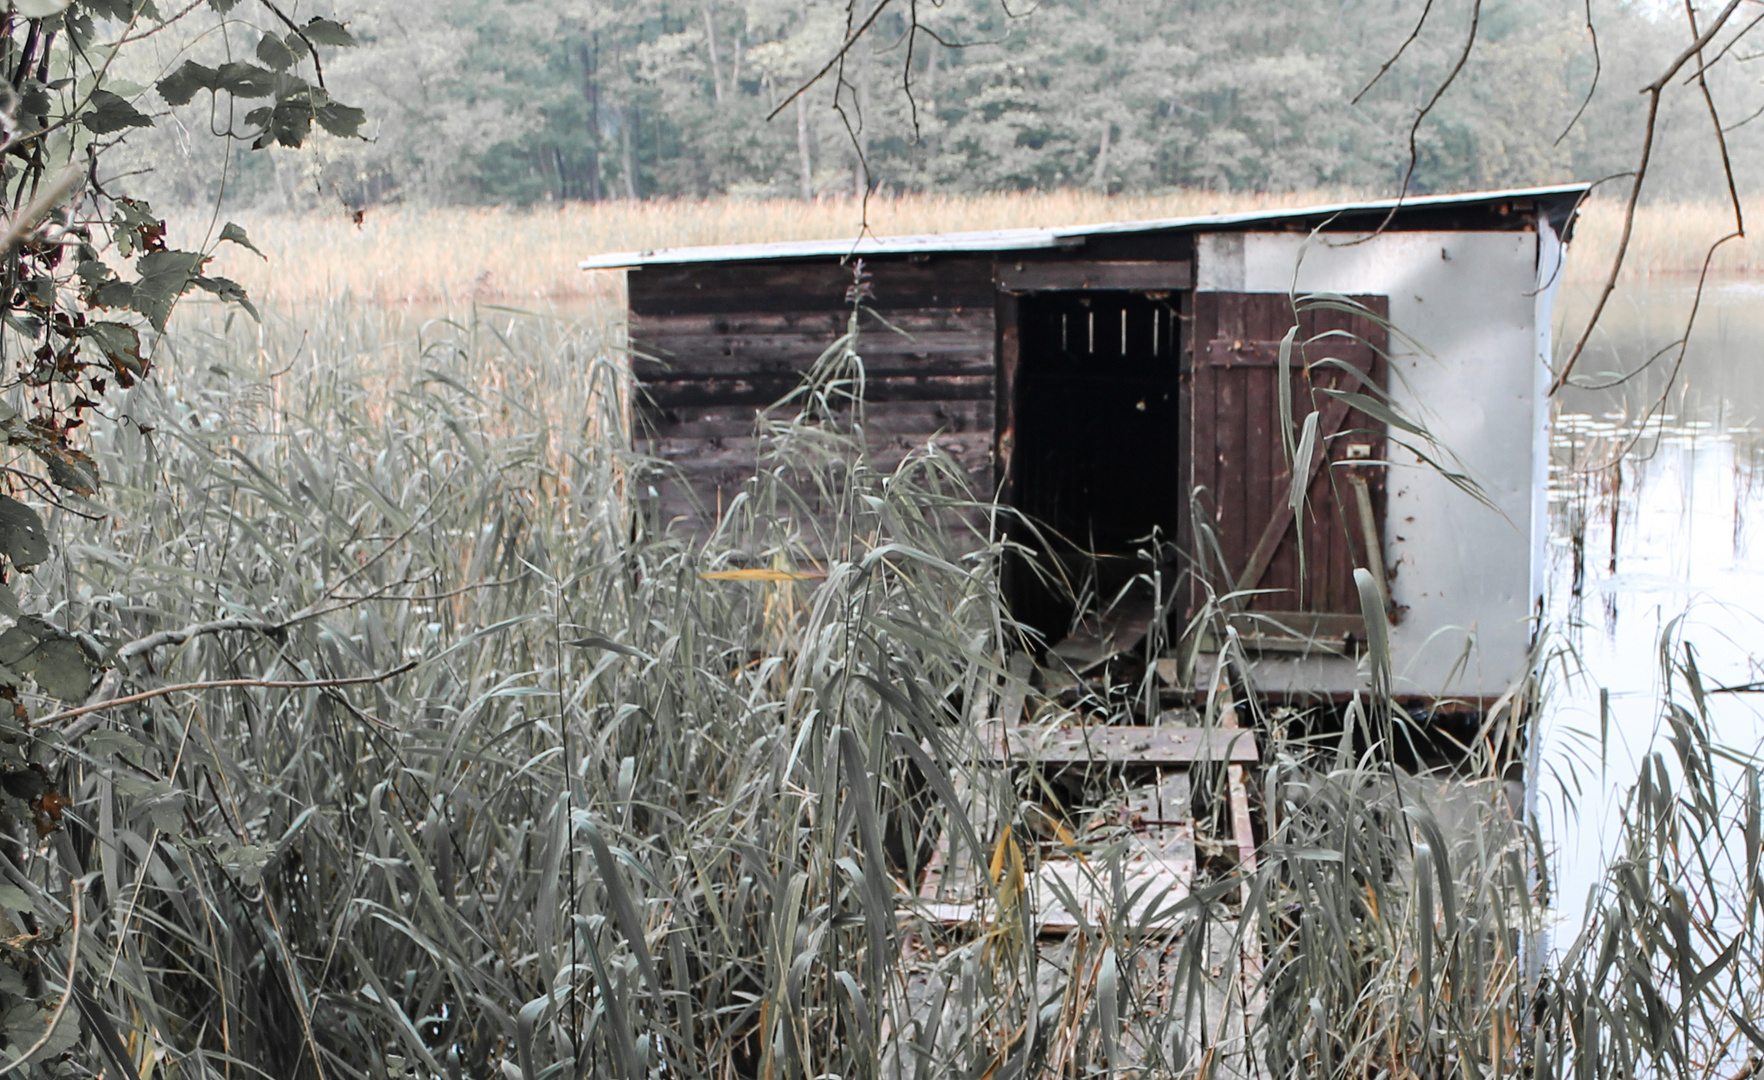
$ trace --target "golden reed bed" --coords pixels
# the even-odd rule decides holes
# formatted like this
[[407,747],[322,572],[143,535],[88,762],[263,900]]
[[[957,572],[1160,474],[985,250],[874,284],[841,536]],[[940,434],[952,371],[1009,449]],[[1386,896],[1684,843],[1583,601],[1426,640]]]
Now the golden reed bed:
[[[611,300],[619,284],[614,276],[576,271],[575,262],[594,253],[681,246],[854,236],[862,220],[855,200],[758,201],[725,198],[701,201],[606,202],[524,210],[501,208],[371,208],[358,226],[344,210],[291,215],[243,213],[234,216],[268,257],[267,262],[231,244],[220,248],[213,271],[238,279],[262,302],[280,307],[347,297],[376,304],[448,305],[469,301],[545,307]],[[1311,205],[1352,197],[1341,193],[1227,194],[1197,191],[1151,196],[1109,196],[1064,190],[1050,193],[950,197],[910,196],[871,200],[870,229],[878,235],[1061,225]],[[1701,265],[1707,246],[1732,228],[1731,212],[1719,204],[1660,203],[1642,209],[1626,275],[1693,274]],[[1570,282],[1602,280],[1617,239],[1621,205],[1600,199],[1587,207],[1570,264]],[[1712,267],[1722,274],[1747,273],[1764,264],[1760,240],[1739,240],[1723,245]],[[172,216],[173,239],[182,244],[198,240],[208,227],[209,211],[189,210]]]

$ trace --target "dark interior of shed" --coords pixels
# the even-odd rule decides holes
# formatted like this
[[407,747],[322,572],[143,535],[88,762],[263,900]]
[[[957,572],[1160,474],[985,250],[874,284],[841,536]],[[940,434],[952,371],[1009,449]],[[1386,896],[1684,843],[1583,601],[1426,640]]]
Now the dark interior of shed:
[[[1049,647],[1095,626],[1097,619],[1132,620],[1142,607],[1149,616],[1153,599],[1147,588],[1131,587],[1176,537],[1184,503],[1179,472],[1181,323],[1172,294],[1089,290],[1029,293],[1018,301],[1020,363],[1015,388],[1011,501],[1036,527],[1021,527],[1016,538],[1034,553],[1046,575],[1021,564],[1012,568],[1007,591],[1014,616],[1040,633]],[[1166,565],[1166,578],[1174,578],[1174,565]]]

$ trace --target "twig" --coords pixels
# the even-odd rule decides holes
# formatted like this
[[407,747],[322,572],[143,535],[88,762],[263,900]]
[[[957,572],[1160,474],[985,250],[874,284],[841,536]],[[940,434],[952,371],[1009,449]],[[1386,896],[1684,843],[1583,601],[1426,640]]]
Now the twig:
[[777,106],[766,118],[768,122],[773,119],[787,106],[818,82],[843,61],[843,59],[875,22],[882,12],[888,8],[894,0],[881,0],[868,17],[846,40],[828,63]]
[[181,629],[161,631],[133,641],[121,647],[116,654],[117,661],[124,661],[166,646],[182,644],[195,637],[237,630],[247,630],[269,635],[283,632],[288,624],[245,618],[227,618],[187,626]]
[[[1438,86],[1424,107],[1418,112],[1408,135],[1409,159],[1398,195],[1399,202],[1406,197],[1419,159],[1418,140],[1419,128],[1454,84],[1466,65],[1476,43],[1480,24],[1482,0],[1473,0],[1469,30],[1464,45],[1453,66]],[[1394,206],[1386,222],[1394,218],[1396,211]]]
[[66,710],[32,721],[31,726],[38,727],[77,717],[100,710],[139,702],[180,692],[230,688],[264,688],[313,689],[384,682],[415,668],[420,661],[412,660],[394,669],[374,675],[337,679],[291,680],[239,679],[202,681],[164,686],[130,695]]
[[18,1057],[0,1067],[0,1076],[7,1074],[25,1063],[51,1039],[64,1016],[67,1006],[73,997],[81,932],[81,914],[83,907],[80,895],[80,879],[75,879],[72,884],[71,906],[73,923],[72,930],[73,936],[69,951],[69,961],[65,990],[42,1036]]
[[1357,105],[1360,101],[1400,59],[1407,49],[1418,37],[1430,15],[1433,5],[1433,0],[1428,0],[1417,22],[1406,39],[1365,86],[1351,99],[1350,104]]
[[321,64],[316,46],[307,36],[304,31],[285,14],[270,0],[259,0],[262,4],[291,30],[306,45],[313,60],[317,84],[322,89],[325,85]]
[[48,214],[52,212],[73,189],[84,175],[84,169],[71,166],[66,169],[22,211],[14,217],[8,230],[0,240],[0,259],[11,254]]
[[1594,70],[1592,80],[1586,95],[1579,108],[1552,145],[1560,145],[1578,123],[1588,107],[1597,89],[1602,69],[1602,59],[1592,15],[1591,0],[1585,0],[1586,25],[1591,39],[1594,63]]
[[[1721,61],[1740,41],[1744,40],[1749,32],[1764,21],[1764,14],[1760,14],[1744,26],[1735,35],[1713,58],[1701,63],[1698,69],[1685,79],[1686,84],[1702,75]],[[1756,59],[1756,55],[1749,57],[1735,57],[1741,61]]]
[[[1742,203],[1738,193],[1731,158],[1716,106],[1705,76],[1708,64],[1701,64],[1693,77],[1700,88],[1711,118],[1724,172],[1728,192],[1735,214],[1735,230],[1742,238],[1745,234]],[[1697,34],[1696,14],[1690,0],[1685,0],[1685,8],[1689,25],[1693,35]],[[1750,27],[1741,29],[1742,37]]]
[[1633,233],[1636,211],[1642,186],[1645,181],[1655,141],[1661,96],[1665,87],[1681,68],[1704,49],[1738,8],[1742,0],[1731,0],[1696,40],[1670,64],[1663,74],[1642,90],[1649,98],[1642,151],[1626,206],[1617,251],[1612,260],[1610,271],[1592,313],[1562,368],[1551,383],[1548,393],[1551,397],[1561,389],[1588,344],[1615,289]]

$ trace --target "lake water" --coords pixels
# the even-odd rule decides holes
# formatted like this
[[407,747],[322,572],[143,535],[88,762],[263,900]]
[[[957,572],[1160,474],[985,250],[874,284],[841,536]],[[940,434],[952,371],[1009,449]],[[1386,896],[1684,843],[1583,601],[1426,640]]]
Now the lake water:
[[[1565,930],[1578,925],[1587,890],[1619,842],[1617,808],[1645,753],[1668,749],[1661,705],[1665,685],[1660,641],[1668,631],[1678,661],[1691,649],[1707,686],[1738,686],[1764,680],[1764,280],[1711,281],[1680,362],[1678,345],[1695,291],[1694,281],[1638,282],[1615,301],[1576,372],[1577,381],[1603,384],[1595,389],[1566,389],[1559,399],[1551,484],[1552,539],[1549,609],[1556,654],[1548,679],[1539,797],[1539,813],[1557,855],[1558,900]],[[1764,753],[1764,693],[1721,693],[1710,698],[1717,740],[1744,753]],[[1591,289],[1566,290],[1558,309],[1558,342],[1578,330],[1591,304]]]

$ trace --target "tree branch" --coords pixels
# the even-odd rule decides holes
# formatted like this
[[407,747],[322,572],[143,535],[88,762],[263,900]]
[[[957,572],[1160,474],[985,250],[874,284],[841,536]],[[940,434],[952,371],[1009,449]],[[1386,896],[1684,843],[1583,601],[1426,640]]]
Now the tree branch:
[[71,910],[73,922],[66,987],[41,1037],[21,1054],[0,1068],[0,1076],[7,1074],[25,1063],[48,1043],[63,1019],[67,1006],[74,996],[81,936],[81,916],[83,908],[80,895],[82,881],[76,878],[72,884]]
[[321,89],[325,88],[322,67],[316,45],[309,39],[302,29],[285,14],[270,0],[259,1],[306,44],[313,61],[317,84]]
[[336,679],[290,680],[239,679],[204,681],[170,685],[118,698],[65,710],[30,722],[32,727],[40,727],[81,716],[104,709],[136,703],[180,692],[230,688],[263,688],[314,689],[385,682],[418,666],[419,661],[411,660],[396,668],[375,675]]
[[1560,145],[1578,123],[1590,104],[1597,89],[1602,69],[1602,59],[1599,47],[1596,29],[1592,15],[1591,0],[1585,0],[1586,26],[1591,40],[1594,64],[1592,80],[1587,93],[1579,108],[1552,145]]
[[1382,78],[1400,59],[1410,45],[1417,39],[1430,15],[1434,0],[1428,0],[1417,22],[1407,38],[1360,91],[1350,101],[1350,105],[1356,105]]
[[1677,57],[1659,77],[1643,89],[1649,100],[1642,151],[1626,206],[1618,247],[1609,272],[1594,309],[1562,368],[1553,380],[1548,393],[1552,396],[1560,390],[1586,348],[1616,286],[1633,232],[1640,192],[1648,171],[1655,140],[1661,96],[1665,87],[1681,68],[1704,49],[1714,38],[1744,0],[1729,0],[1728,4],[1693,43]]
[[773,119],[788,105],[818,82],[842,62],[848,53],[875,22],[882,12],[890,6],[893,0],[881,0],[868,17],[846,40],[828,63],[769,113],[766,118],[768,122]]
[[116,658],[120,663],[162,647],[180,645],[196,637],[238,630],[251,631],[267,635],[276,635],[285,631],[287,623],[241,618],[228,618],[186,626],[181,629],[160,631],[128,643],[118,650]]

